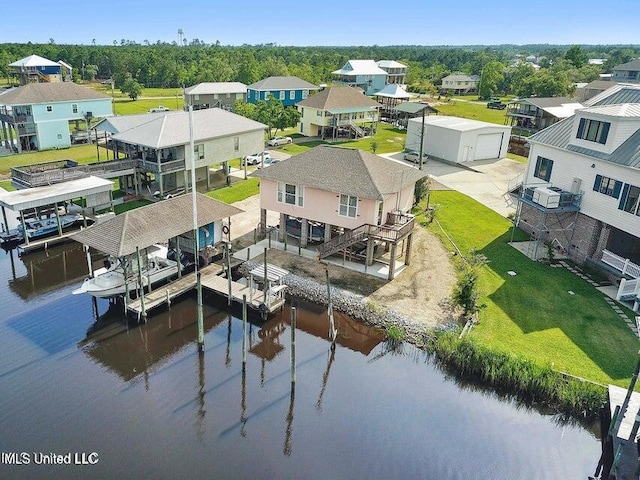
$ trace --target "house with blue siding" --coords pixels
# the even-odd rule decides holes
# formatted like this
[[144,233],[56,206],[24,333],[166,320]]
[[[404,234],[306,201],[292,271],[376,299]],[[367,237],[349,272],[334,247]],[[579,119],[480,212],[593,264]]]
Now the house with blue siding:
[[72,77],[72,67],[63,61],[55,62],[36,55],[31,55],[9,64],[9,75],[16,83],[24,85],[30,83],[47,82],[45,83],[56,82],[71,81]]
[[298,102],[307,98],[309,94],[319,90],[319,87],[294,76],[272,76],[259,81],[247,87],[247,102],[256,104],[259,100],[266,101],[271,96],[282,101],[284,106],[295,106]]
[[586,101],[585,108],[576,110],[574,114],[540,131],[528,138],[531,148],[518,205],[516,223],[523,230],[531,234],[535,243],[540,245],[543,257],[549,248],[558,249],[579,264],[587,263],[597,266],[620,279],[619,299],[640,300],[640,85],[618,84]]
[[111,97],[71,82],[61,82],[57,83],[31,83],[0,93],[0,124],[6,147],[18,152],[71,147],[72,139],[72,131],[84,133],[83,138],[87,140],[91,120],[113,115]]
[[373,60],[350,60],[340,69],[332,72],[332,77],[334,84],[344,84],[362,89],[366,95],[373,95],[383,89],[387,83],[389,73],[383,69]]

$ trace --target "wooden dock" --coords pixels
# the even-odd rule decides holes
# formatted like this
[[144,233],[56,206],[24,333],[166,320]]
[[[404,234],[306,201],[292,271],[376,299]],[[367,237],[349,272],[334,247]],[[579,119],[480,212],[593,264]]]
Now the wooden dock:
[[[144,300],[145,312],[157,307],[163,305],[177,297],[195,288],[196,286],[196,276],[193,271],[172,282],[154,289],[150,292],[144,295]],[[201,280],[204,286],[205,278],[216,277],[222,272],[222,267],[216,264],[212,264],[199,270],[201,273]],[[138,316],[142,315],[141,299],[138,298],[127,302],[127,310]]]
[[[196,275],[192,272],[168,284],[154,289],[144,295],[144,307],[147,312],[159,306],[169,303],[175,298],[195,288],[196,284]],[[202,287],[228,298],[229,292],[229,282],[227,278],[219,276],[223,271],[222,267],[215,263],[200,269]],[[248,307],[260,311],[261,306],[264,302],[264,291],[253,289],[246,285],[231,280],[231,300],[242,304],[244,294],[246,295]],[[141,298],[127,302],[127,310],[138,317],[142,315],[142,305]],[[285,301],[284,296],[272,297],[265,314],[271,313],[283,306]]]
[[[636,478],[635,473],[638,463],[638,453],[636,445],[636,437],[638,434],[638,428],[640,405],[640,393],[634,391],[630,397],[622,418],[617,420],[612,432],[613,438],[614,466],[612,473],[616,479],[627,479]],[[613,385],[609,385],[609,397],[612,417],[617,406],[622,406],[627,395],[627,389],[619,387]]]
[[22,243],[17,246],[18,250],[24,253],[28,253],[34,251],[42,249],[46,249],[50,246],[70,241],[70,237],[80,231],[80,227],[75,229],[66,231],[61,235],[57,235],[37,240],[32,240],[28,243]]

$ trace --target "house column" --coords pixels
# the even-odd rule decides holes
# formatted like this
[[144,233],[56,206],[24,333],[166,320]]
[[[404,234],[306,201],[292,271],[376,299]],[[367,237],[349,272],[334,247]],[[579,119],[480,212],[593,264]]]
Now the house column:
[[260,212],[260,222],[258,230],[259,235],[260,234],[264,234],[266,230],[267,214],[267,210],[265,209],[261,209]]
[[369,237],[367,241],[366,257],[365,266],[369,266],[373,265],[374,253],[374,248],[375,246],[373,237]]
[[397,244],[393,243],[391,247],[391,254],[389,262],[389,267],[388,280],[393,280],[395,275],[395,268],[397,249]]
[[280,213],[280,221],[278,239],[280,242],[284,242],[284,240],[286,233],[286,223],[288,219],[288,215],[284,213]]
[[[14,140],[13,135],[13,127],[12,129],[9,125],[8,131],[10,144],[12,146],[10,147],[13,151]],[[20,153],[22,153],[22,146],[20,141],[17,141],[17,146],[19,154]],[[16,131],[16,139],[18,139],[17,130]]]
[[600,233],[598,241],[594,251],[589,253],[593,256],[593,260],[598,261],[602,259],[602,253],[604,249],[606,249],[611,231],[611,226],[607,224],[603,224]]
[[7,129],[5,121],[4,120],[1,122],[2,126],[2,130],[4,142],[6,148],[11,148],[8,142]]
[[303,218],[301,221],[301,228],[300,245],[303,249],[307,246],[308,238],[308,220]]
[[411,260],[412,238],[413,234],[414,233],[410,233],[407,238],[406,241],[406,248],[404,264],[409,267]]
[[325,243],[331,240],[331,231],[332,225],[328,223],[325,223],[324,237],[324,241]]
[[158,182],[159,185],[160,199],[162,199],[164,195],[163,178],[163,177],[162,173],[158,173],[157,177],[156,178]]
[[207,191],[211,190],[211,183],[209,167],[207,164],[206,169],[206,177]]

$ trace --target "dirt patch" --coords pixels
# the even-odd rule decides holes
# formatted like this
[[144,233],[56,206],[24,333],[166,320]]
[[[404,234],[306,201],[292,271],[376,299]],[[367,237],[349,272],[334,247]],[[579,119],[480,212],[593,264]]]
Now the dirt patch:
[[[274,249],[267,251],[268,262],[282,267],[294,274],[324,284],[326,280],[324,269],[328,269],[332,286],[359,294],[376,304],[392,309],[416,323],[428,327],[453,323],[458,321],[458,315],[452,307],[449,300],[456,277],[450,254],[446,251],[437,237],[421,227],[417,227],[414,232],[411,264],[391,282],[342,267],[297,256],[296,254]],[[239,238],[234,241],[234,249],[251,242],[252,238]],[[262,255],[253,260],[260,262],[264,261]]]

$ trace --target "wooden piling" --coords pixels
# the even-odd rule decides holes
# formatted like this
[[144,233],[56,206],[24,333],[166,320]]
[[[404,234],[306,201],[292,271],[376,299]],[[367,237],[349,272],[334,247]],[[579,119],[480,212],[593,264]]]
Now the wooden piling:
[[335,345],[337,334],[337,330],[335,327],[332,302],[331,295],[331,291],[329,275],[328,268],[325,268],[327,288],[328,302],[329,329],[329,337],[332,341],[332,347],[336,346]]
[[226,269],[226,273],[228,281],[228,306],[231,306],[232,302],[232,282],[230,264],[230,244],[227,242],[225,242],[225,253]]
[[242,312],[243,327],[242,330],[242,354],[243,372],[247,361],[246,335],[247,317],[247,300],[246,295],[243,295]]
[[197,276],[197,304],[198,302],[197,311],[198,337],[198,349],[200,352],[204,352],[204,337],[203,314],[202,292],[201,273],[198,269]]
[[144,288],[142,280],[141,261],[139,247],[136,247],[136,251],[138,267],[138,271],[139,293],[140,297],[141,315],[142,320],[146,323],[146,315],[144,299]]
[[267,247],[265,247],[264,250],[264,283],[263,288],[264,293],[263,298],[264,298],[264,302],[268,307],[268,298],[267,294],[268,288],[268,280],[267,269],[268,265],[267,258]]
[[295,350],[295,337],[297,314],[296,307],[291,307],[290,327],[291,329],[291,353],[290,357],[291,363],[291,381],[292,387],[296,382],[296,373]]

